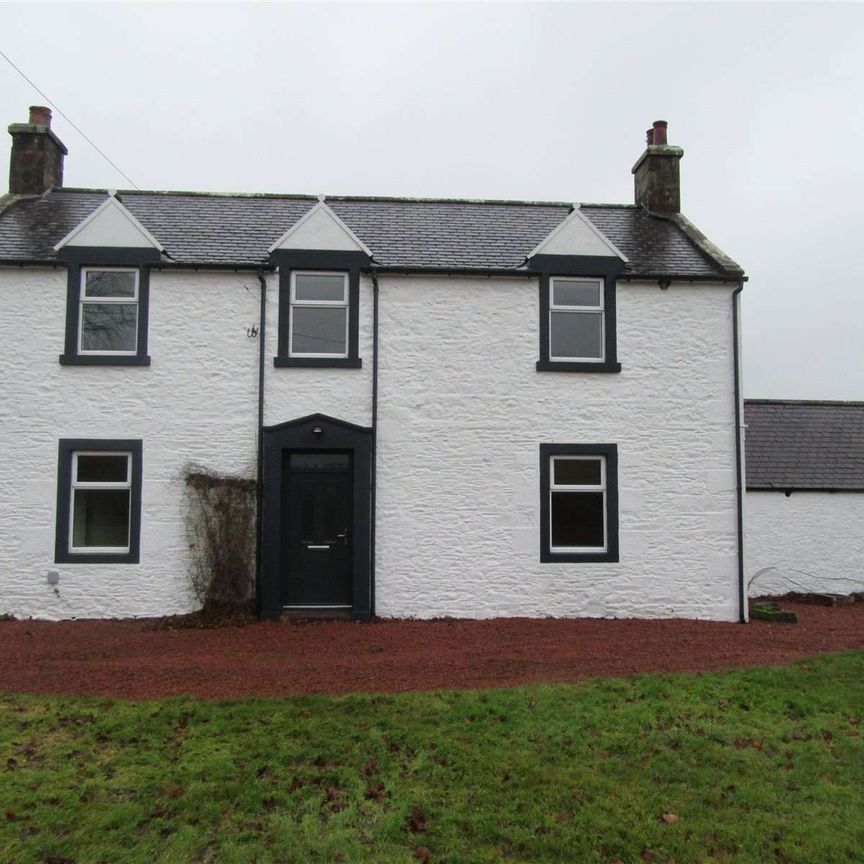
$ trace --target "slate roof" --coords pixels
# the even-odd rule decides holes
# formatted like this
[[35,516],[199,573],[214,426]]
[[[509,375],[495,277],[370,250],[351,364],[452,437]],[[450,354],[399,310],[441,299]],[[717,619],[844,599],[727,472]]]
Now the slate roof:
[[746,485],[748,489],[864,491],[864,402],[761,400],[745,400],[744,412],[746,428]]
[[[377,262],[384,267],[415,269],[499,270],[521,268],[528,253],[569,215],[571,204],[558,203],[328,197],[326,202],[371,249]],[[191,265],[255,266],[268,263],[268,248],[318,201],[312,196],[248,195],[126,191],[118,194],[123,203],[165,247],[168,262]],[[583,204],[582,211],[629,260],[627,273],[677,276],[738,278],[733,263],[703,248],[673,220],[654,216],[635,206]],[[52,247],[106,199],[106,190],[57,189],[37,198],[28,197],[0,203],[0,261],[31,262],[57,260]]]

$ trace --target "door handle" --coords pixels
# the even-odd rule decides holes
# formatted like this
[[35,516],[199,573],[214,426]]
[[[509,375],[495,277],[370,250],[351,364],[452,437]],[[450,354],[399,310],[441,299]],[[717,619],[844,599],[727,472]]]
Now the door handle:
[[349,529],[347,528],[342,532],[337,534],[335,538],[343,540],[346,545],[348,544],[349,540]]
[[307,544],[307,549],[312,550],[330,550],[330,544],[322,545],[317,545]]

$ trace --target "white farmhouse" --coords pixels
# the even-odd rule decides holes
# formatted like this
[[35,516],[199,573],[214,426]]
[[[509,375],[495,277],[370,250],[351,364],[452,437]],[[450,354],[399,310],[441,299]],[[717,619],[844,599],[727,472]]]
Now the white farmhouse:
[[262,505],[255,588],[260,615],[433,616],[675,616],[745,620],[737,320],[743,272],[680,214],[679,164],[683,151],[666,143],[666,123],[655,123],[634,169],[634,205],[148,192],[62,188],[64,147],[50,129],[50,111],[34,107],[28,123],[13,125],[9,195],[0,199],[0,333],[3,389],[0,447],[0,613],[50,618],[164,615],[191,610],[189,545],[184,530],[184,473],[190,464],[258,480]]

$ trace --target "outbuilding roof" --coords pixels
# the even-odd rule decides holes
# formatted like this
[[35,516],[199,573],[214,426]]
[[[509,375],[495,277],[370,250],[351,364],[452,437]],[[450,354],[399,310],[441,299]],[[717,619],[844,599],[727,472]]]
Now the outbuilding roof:
[[[507,270],[523,267],[528,254],[573,210],[568,203],[338,197],[326,197],[327,204],[372,251],[379,266],[411,270]],[[124,191],[117,193],[125,207],[165,246],[164,263],[246,267],[267,264],[269,247],[318,202],[315,196],[277,195],[225,195],[200,193]],[[628,259],[625,275],[665,275],[686,278],[740,279],[741,268],[713,246],[681,215],[655,216],[637,206],[586,204],[580,210]],[[39,197],[23,196],[0,203],[0,262],[31,263],[56,261],[55,244],[105,201],[109,191],[65,188],[52,190]]]
[[746,400],[744,407],[746,430],[746,485],[748,489],[792,491],[814,490],[837,491],[864,491],[864,402],[767,400]]

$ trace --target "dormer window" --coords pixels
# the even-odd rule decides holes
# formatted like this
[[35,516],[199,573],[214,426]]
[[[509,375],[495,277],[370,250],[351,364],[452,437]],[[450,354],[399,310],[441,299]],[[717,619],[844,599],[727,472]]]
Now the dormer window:
[[137,351],[139,285],[139,273],[137,269],[127,268],[98,268],[82,267],[81,275],[78,351],[79,355],[135,355]]
[[349,284],[348,273],[293,271],[291,277],[290,327],[289,336],[289,358],[319,358],[336,359],[348,357],[349,341]]
[[278,354],[274,359],[275,367],[325,367],[358,369],[363,365],[359,352],[360,272],[371,265],[372,253],[322,198],[269,248],[270,260],[279,269],[279,325]]
[[151,360],[147,353],[149,306],[149,278],[151,266],[161,264],[163,247],[112,192],[107,199],[54,247],[58,258],[68,267],[65,340],[64,352],[59,359],[62,365],[105,365],[148,366]]
[[539,274],[539,356],[536,369],[545,372],[619,373],[622,367],[617,361],[616,328],[616,279],[625,271],[627,259],[584,214],[580,205],[575,205],[572,211],[528,256],[528,267]]

